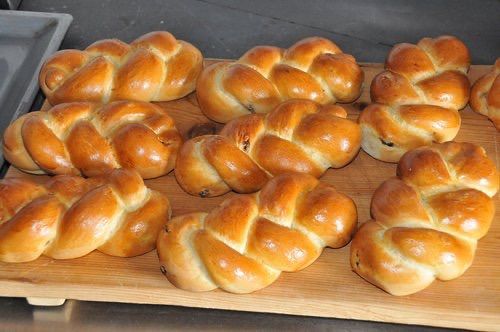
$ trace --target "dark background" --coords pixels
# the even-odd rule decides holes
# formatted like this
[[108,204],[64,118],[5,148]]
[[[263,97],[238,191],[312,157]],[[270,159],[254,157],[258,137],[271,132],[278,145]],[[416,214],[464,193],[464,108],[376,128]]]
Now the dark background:
[[463,40],[470,49],[474,64],[492,64],[500,54],[500,0],[483,1],[463,0],[459,1],[423,0],[406,1],[390,0],[357,0],[343,1],[321,0],[242,0],[238,1],[222,0],[80,0],[23,0],[19,9],[26,10],[70,13],[75,18],[61,48],[84,48],[95,40],[115,37],[129,42],[144,33],[154,30],[166,30],[172,32],[177,38],[186,40],[199,47],[206,57],[227,58],[237,58],[250,48],[261,43],[287,47],[303,37],[315,35],[326,37],[334,41],[347,53],[354,55],[359,62],[383,62],[387,53],[396,42],[416,42],[423,37],[432,37],[444,34],[452,34]]
[[[200,0],[166,1],[152,0],[23,0],[19,10],[61,12],[72,14],[74,19],[61,48],[83,48],[98,39],[115,37],[129,42],[144,33],[154,30],[168,30],[178,38],[186,40],[199,47],[206,57],[237,58],[254,45],[265,44],[287,47],[303,37],[317,35],[332,39],[347,53],[354,55],[360,62],[383,62],[387,53],[396,42],[416,42],[422,37],[452,34],[463,40],[470,49],[474,64],[492,64],[500,54],[500,1],[439,1],[353,0],[344,2],[323,0],[259,1]],[[0,330],[86,330],[90,328],[105,331],[114,330],[127,331],[167,329],[186,330],[271,330],[294,331],[298,330],[343,331],[419,331],[435,329],[357,321],[198,309],[163,306],[68,301],[64,306],[55,308],[31,307],[22,299],[0,298]]]

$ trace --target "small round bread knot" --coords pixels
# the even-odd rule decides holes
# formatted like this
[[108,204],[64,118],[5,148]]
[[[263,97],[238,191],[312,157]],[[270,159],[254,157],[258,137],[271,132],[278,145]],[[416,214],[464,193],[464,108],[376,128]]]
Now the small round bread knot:
[[192,291],[208,291],[218,288],[235,293],[248,293],[259,290],[273,283],[283,271],[292,272],[306,268],[318,258],[325,247],[340,248],[349,242],[357,222],[357,213],[355,204],[349,197],[336,191],[332,186],[320,182],[312,176],[298,173],[288,173],[273,178],[257,193],[249,195],[234,195],[209,213],[194,213],[178,216],[167,223],[167,229],[160,232],[157,244],[161,270],[176,287]]
[[258,46],[249,50],[236,62],[222,62],[214,64],[204,69],[197,82],[197,97],[201,110],[206,116],[215,121],[225,123],[240,116],[253,113],[268,113],[281,102],[293,98],[299,98],[312,100],[322,104],[339,102],[346,103],[351,102],[358,98],[361,92],[364,78],[364,74],[352,55],[342,53],[339,47],[328,39],[317,37],[311,37],[299,41],[288,49],[270,46]]
[[473,110],[478,113],[487,116],[493,123],[498,131],[500,131],[500,58],[498,58],[495,63],[490,72],[476,81],[473,86],[471,92],[470,104]]
[[167,101],[180,98],[194,91],[197,79],[203,67],[203,57],[199,50],[189,43],[176,39],[173,35],[165,31],[156,31],[144,35],[129,44],[116,39],[107,39],[98,41],[90,45],[83,51],[71,49],[58,51],[47,59],[41,69],[39,76],[39,83],[50,104],[55,105],[61,103],[79,101],[87,101],[105,103],[116,100],[157,101]]
[[29,173],[69,174],[91,176],[98,175],[115,168],[135,168],[143,178],[154,178],[168,173],[173,169],[179,147],[182,140],[171,117],[160,107],[146,102],[118,101],[103,106],[87,102],[79,102],[60,104],[47,111],[32,112],[22,116],[11,124],[4,133],[3,148],[4,157],[14,166]]
[[349,163],[359,151],[361,139],[361,132],[357,123],[347,119],[347,112],[342,107],[335,105],[321,105],[310,100],[294,99],[281,104],[268,114],[251,114],[236,119],[225,125],[219,135],[204,135],[186,141],[179,151],[175,169],[176,178],[181,187],[188,193],[202,197],[210,197],[220,195],[232,190],[242,193],[257,192],[271,177],[287,172],[307,173],[319,178],[329,167],[340,168]]
[[494,163],[486,154],[483,148],[469,143],[448,142],[425,147],[421,147],[406,153],[399,162],[397,170],[397,177],[385,181],[374,193],[371,204],[371,213],[373,219],[362,225],[354,237],[351,247],[351,267],[363,278],[393,295],[408,295],[422,290],[431,284],[435,279],[450,280],[461,276],[472,264],[478,240],[487,234],[495,214],[495,205],[492,198],[499,190],[499,175]]
[[170,217],[171,211],[168,199],[163,195],[146,187],[141,177],[136,171],[129,169],[117,169],[98,177],[85,179],[81,177],[69,175],[59,175],[51,178],[43,186],[25,178],[8,178],[0,181],[0,262],[25,262],[34,260],[43,255],[57,259],[69,259],[81,257],[95,250],[114,256],[127,257],[141,255],[154,249],[159,232]]
[[373,104],[366,107],[358,118],[363,134],[362,149],[373,157],[383,161],[396,162],[405,152],[418,147],[452,140],[457,135],[461,122],[458,111],[466,106],[469,98],[470,86],[467,74],[470,64],[469,49],[458,39],[451,36],[442,36],[434,39],[424,38],[415,45],[406,43],[398,44],[392,48],[386,61],[386,70],[378,74],[372,81],[370,91]]

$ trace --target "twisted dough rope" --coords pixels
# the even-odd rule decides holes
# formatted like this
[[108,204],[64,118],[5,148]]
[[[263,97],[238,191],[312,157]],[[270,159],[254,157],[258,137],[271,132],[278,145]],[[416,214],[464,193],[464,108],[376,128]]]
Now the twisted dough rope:
[[465,107],[468,101],[470,84],[466,75],[470,64],[469,50],[457,37],[443,36],[434,39],[424,38],[416,45],[404,43],[394,46],[387,57],[386,70],[376,76],[372,82],[370,91],[373,104],[369,105],[360,115],[359,122],[363,132],[362,149],[373,157],[383,161],[396,162],[407,151],[420,146],[429,145],[435,142],[451,141],[456,135],[460,127],[461,119],[457,111]]
[[350,198],[338,192],[331,186],[320,182],[310,175],[295,173],[276,176],[266,184],[259,193],[248,195],[236,195],[226,200],[217,208],[208,213],[195,213],[179,216],[171,220],[158,236],[157,249],[162,271],[176,287],[192,291],[208,291],[219,287],[229,292],[238,293],[249,293],[266,287],[275,281],[283,271],[291,272],[300,270],[308,266],[318,258],[324,247],[340,248],[348,243],[355,228],[357,219],[356,206]]
[[297,172],[310,174],[318,178],[330,167],[340,168],[350,162],[360,149],[361,131],[356,123],[346,119],[347,113],[341,106],[331,105],[322,106],[310,100],[290,100],[281,104],[269,114],[253,114],[241,117],[232,121],[225,126],[219,135],[208,135],[197,137],[186,142],[179,151],[175,169],[176,180],[186,192],[203,197],[222,195],[232,189],[241,193],[248,193],[258,191],[270,177],[287,172]]
[[118,169],[100,177],[85,179],[77,176],[63,175],[53,177],[44,186],[23,178],[9,178],[0,181],[0,262],[25,262],[34,260],[43,255],[57,259],[69,259],[83,256],[95,250],[114,256],[129,257],[143,254],[154,249],[158,233],[170,217],[170,205],[168,199],[158,192],[151,190],[145,186],[141,177],[133,170]]
[[80,101],[88,101],[106,103],[116,100],[166,101],[180,98],[194,91],[197,78],[202,69],[203,63],[203,58],[199,50],[189,43],[177,39],[171,34],[164,31],[156,31],[144,35],[133,41],[130,45],[116,39],[107,39],[95,42],[83,51],[77,50],[62,50],[49,57],[42,67],[39,76],[39,83],[51,105],[67,102]]
[[172,119],[159,107],[150,103],[140,102],[119,101],[103,106],[86,102],[77,102],[58,105],[47,111],[32,112],[22,116],[10,125],[4,133],[3,148],[5,158],[12,164],[23,171],[31,173],[68,174],[91,176],[101,174],[113,168],[127,167],[136,169],[143,178],[152,178],[166,174],[173,169],[178,149],[181,143],[181,138]]
[[496,60],[496,61],[490,73],[486,74],[475,82],[472,88],[471,93],[470,105],[474,111],[490,118],[490,119],[494,124],[497,130],[500,131],[500,58]]
[[495,215],[495,206],[492,198],[499,189],[499,175],[493,161],[488,158],[483,148],[469,143],[448,142],[419,148],[406,153],[401,159],[398,165],[398,178],[387,180],[375,192],[372,199],[371,210],[373,219],[363,224],[355,236],[351,245],[351,267],[363,278],[393,295],[406,295],[418,292],[431,284],[435,279],[448,280],[461,276],[472,264],[478,240],[486,234]]
[[312,37],[301,40],[286,50],[281,48],[270,46],[258,46],[249,50],[235,63],[220,62],[207,67],[201,74],[197,83],[197,97],[202,111],[206,116],[215,121],[225,123],[240,116],[252,113],[267,113],[283,101],[294,98],[300,98],[312,100],[322,104],[340,102],[351,102],[358,98],[361,92],[364,77],[364,73],[351,55],[344,54],[337,45],[327,39],[316,37]]

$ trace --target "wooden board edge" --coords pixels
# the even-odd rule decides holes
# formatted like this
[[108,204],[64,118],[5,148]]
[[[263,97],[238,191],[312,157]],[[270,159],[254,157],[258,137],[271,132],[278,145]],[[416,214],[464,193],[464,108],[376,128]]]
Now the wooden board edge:
[[[121,286],[94,287],[87,285],[86,291],[78,291],[79,285],[47,285],[43,288],[21,282],[9,282],[1,281],[2,296],[9,297],[25,297],[29,292],[30,298],[55,299],[62,297],[69,300],[141,304],[166,305],[196,308],[279,314],[299,316],[361,320],[368,321],[450,328],[455,328],[486,331],[498,331],[498,316],[474,312],[425,310],[415,311],[396,311],[392,308],[381,305],[370,307],[340,300],[332,301],[310,301],[305,298],[299,306],[296,302],[293,306],[281,305],[276,304],[282,302],[282,298],[267,297],[259,299],[264,302],[271,302],[275,305],[260,305],[252,300],[248,301],[220,301],[208,298],[201,298],[194,299],[188,291],[178,290],[176,296],[167,297],[161,295],[162,289],[153,288],[147,292],[142,289],[128,289],[124,292]],[[231,297],[244,295],[226,294]],[[226,303],[230,302],[230,310]],[[94,290],[89,293],[89,288]],[[36,305],[47,305],[42,303]],[[184,298],[183,293],[187,293]]]

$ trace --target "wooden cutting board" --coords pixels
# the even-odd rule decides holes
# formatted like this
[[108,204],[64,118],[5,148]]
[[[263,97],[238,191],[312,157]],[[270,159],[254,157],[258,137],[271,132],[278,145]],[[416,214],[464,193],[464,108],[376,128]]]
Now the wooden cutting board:
[[[349,246],[337,250],[327,249],[317,261],[305,270],[295,273],[283,273],[279,280],[266,289],[247,295],[233,295],[220,290],[202,293],[192,293],[174,288],[161,273],[155,251],[139,257],[127,259],[112,257],[96,252],[78,259],[63,261],[58,261],[42,257],[34,262],[15,264],[0,263],[0,296],[27,297],[36,297],[33,302],[57,304],[57,299],[69,299],[118,302],[161,304],[312,316],[332,317],[485,330],[500,330],[500,318],[500,200],[497,194],[495,200],[497,211],[493,224],[487,236],[480,241],[474,264],[461,278],[446,282],[436,281],[428,288],[418,294],[402,297],[391,296],[368,283],[351,271],[348,258]],[[395,165],[378,161],[361,151],[352,163],[341,169],[329,169],[322,179],[353,198],[358,207],[359,223],[369,219],[369,207],[371,196],[378,185],[386,179],[395,175]],[[208,211],[234,193],[214,198],[201,198],[188,195],[179,188],[172,173],[167,176],[147,181],[147,185],[168,195],[172,205],[174,215],[197,211]],[[499,134],[488,120],[468,109],[461,111],[462,127],[456,140],[481,144],[500,167],[498,147]],[[193,126],[202,123],[211,123],[201,114],[194,93],[178,101],[160,103],[175,120],[180,131],[186,137]],[[360,110],[369,102],[369,86],[373,76],[382,69],[382,64],[364,64],[365,84],[361,98],[352,105],[347,105],[350,119],[357,119]],[[488,66],[472,66],[469,76],[472,82],[489,70]],[[38,181],[44,181],[46,176],[31,176],[10,168],[6,177],[19,176],[30,177]]]

